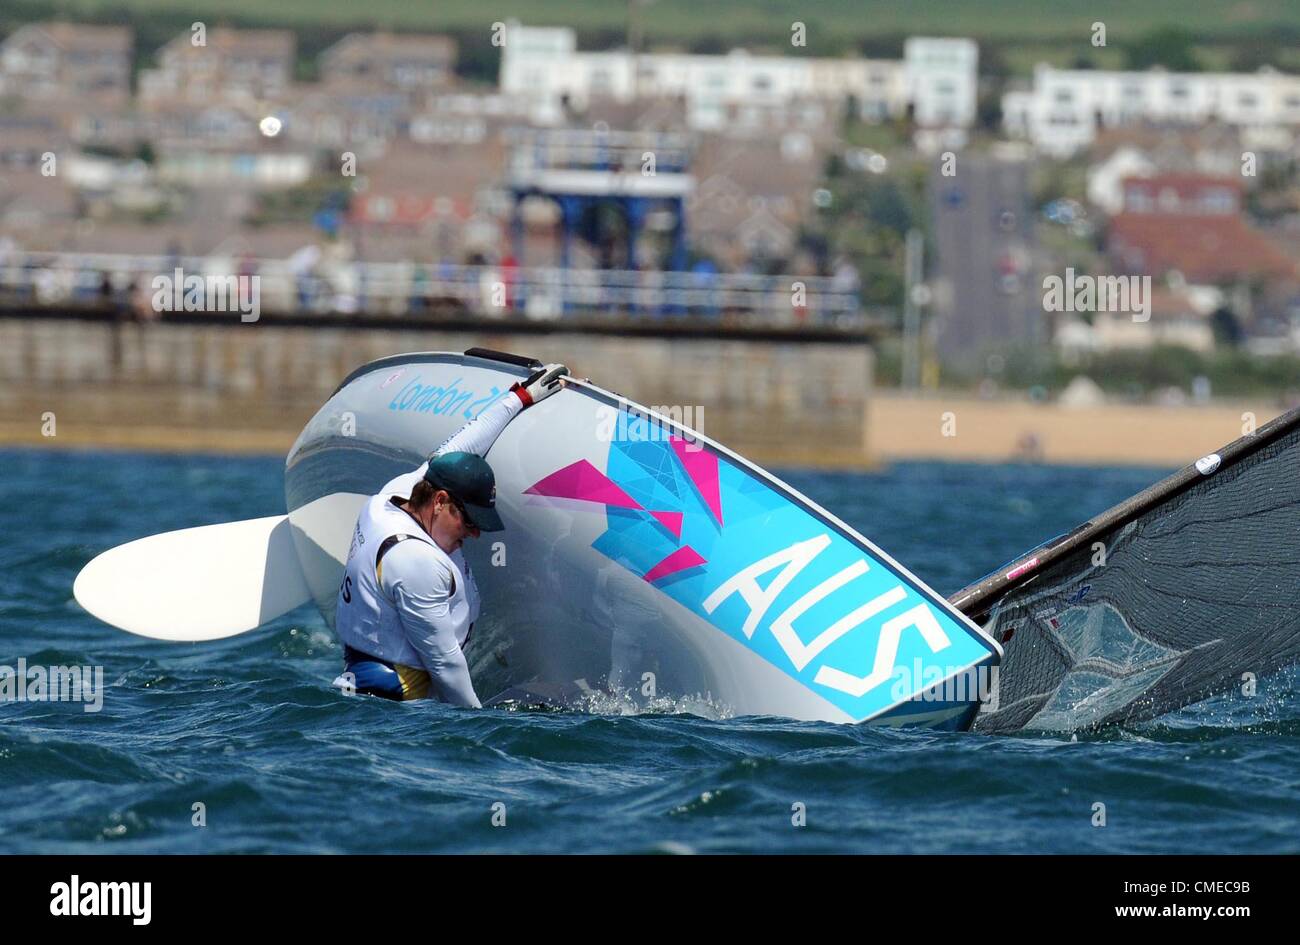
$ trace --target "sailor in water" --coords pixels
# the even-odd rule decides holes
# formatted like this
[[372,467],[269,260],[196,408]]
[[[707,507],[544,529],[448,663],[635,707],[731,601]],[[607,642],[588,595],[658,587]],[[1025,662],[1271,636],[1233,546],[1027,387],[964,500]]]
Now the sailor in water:
[[495,508],[495,477],[484,456],[514,415],[559,390],[568,369],[552,363],[511,388],[512,393],[487,409],[452,436],[419,469],[393,479],[364,505],[357,523],[337,601],[336,630],[344,647],[345,673],[334,681],[337,687],[396,700],[432,698],[460,706],[480,708],[464,652],[480,608],[479,594],[461,546],[466,538],[505,528]]

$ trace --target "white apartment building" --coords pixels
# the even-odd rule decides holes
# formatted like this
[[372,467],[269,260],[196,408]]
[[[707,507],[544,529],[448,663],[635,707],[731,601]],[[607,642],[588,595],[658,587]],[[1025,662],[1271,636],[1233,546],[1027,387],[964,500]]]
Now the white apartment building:
[[978,46],[973,40],[962,39],[914,37],[905,41],[902,65],[908,103],[913,107],[916,124],[926,128],[949,127],[969,127],[975,123],[978,74]]
[[1039,151],[1063,158],[1091,144],[1100,128],[1141,122],[1199,124],[1215,120],[1247,129],[1263,129],[1300,125],[1300,76],[1285,75],[1266,68],[1254,73],[1172,73],[1159,69],[1142,72],[1087,70],[1060,70],[1041,63],[1035,70],[1031,90],[1006,92],[1002,101],[1004,127],[1007,133],[1027,138]]
[[728,123],[728,114],[743,116],[746,106],[757,111],[812,100],[854,101],[862,117],[878,120],[907,113],[909,109],[922,127],[969,127],[975,120],[978,49],[969,39],[909,38],[903,60],[803,58],[751,54],[738,48],[723,56],[668,53],[632,53],[627,50],[579,52],[573,29],[560,27],[527,27],[511,21],[506,30],[498,84],[502,93],[528,97],[534,102],[534,117],[540,123],[557,123],[562,119],[564,102],[581,111],[593,98],[608,97],[627,102],[642,97],[684,97],[689,126],[701,130],[717,130]]

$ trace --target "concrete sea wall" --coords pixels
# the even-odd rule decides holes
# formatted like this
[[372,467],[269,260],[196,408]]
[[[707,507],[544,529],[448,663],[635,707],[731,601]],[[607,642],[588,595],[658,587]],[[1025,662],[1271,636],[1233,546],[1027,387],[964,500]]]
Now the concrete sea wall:
[[351,369],[377,358],[413,350],[461,351],[478,345],[567,363],[574,372],[646,406],[671,406],[700,431],[761,463],[859,467],[869,464],[866,422],[873,367],[870,347],[857,341],[816,342],[550,333],[513,335],[502,331],[385,330],[257,324],[206,325],[0,318],[0,442],[237,452],[285,453],[301,427]]

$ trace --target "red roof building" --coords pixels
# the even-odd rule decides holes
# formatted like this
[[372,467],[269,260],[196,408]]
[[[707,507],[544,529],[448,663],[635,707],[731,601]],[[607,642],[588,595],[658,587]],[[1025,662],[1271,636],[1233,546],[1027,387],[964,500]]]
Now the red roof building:
[[1263,233],[1250,226],[1242,215],[1242,187],[1234,178],[1191,174],[1170,174],[1144,178],[1131,178],[1124,180],[1124,209],[1111,219],[1106,249],[1114,265],[1122,272],[1158,276],[1177,270],[1191,284],[1214,284],[1254,278],[1294,278],[1300,274],[1300,262]]

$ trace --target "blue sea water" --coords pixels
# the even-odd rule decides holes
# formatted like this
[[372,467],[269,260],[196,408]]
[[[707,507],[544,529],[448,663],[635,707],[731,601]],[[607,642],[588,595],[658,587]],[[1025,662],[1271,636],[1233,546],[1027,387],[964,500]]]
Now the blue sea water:
[[[0,664],[102,664],[108,686],[102,711],[88,714],[72,703],[0,702],[0,852],[84,852],[1297,852],[1300,843],[1300,672],[1262,680],[1256,698],[1224,696],[1146,724],[1079,737],[1012,736],[896,731],[753,717],[714,722],[689,715],[626,715],[458,710],[432,703],[403,704],[342,696],[328,684],[339,669],[339,650],[318,613],[305,607],[248,636],[203,645],[158,643],[111,630],[81,610],[70,594],[75,574],[94,554],[127,540],[164,530],[283,512],[281,459],[0,450]],[[906,463],[867,476],[779,470],[788,481],[863,532],[943,593],[950,593],[1034,544],[1065,530],[1156,480],[1163,470]],[[206,827],[191,823],[198,803],[206,810]],[[1096,805],[1105,804],[1105,826],[1094,826]],[[799,804],[807,826],[792,825]]]

